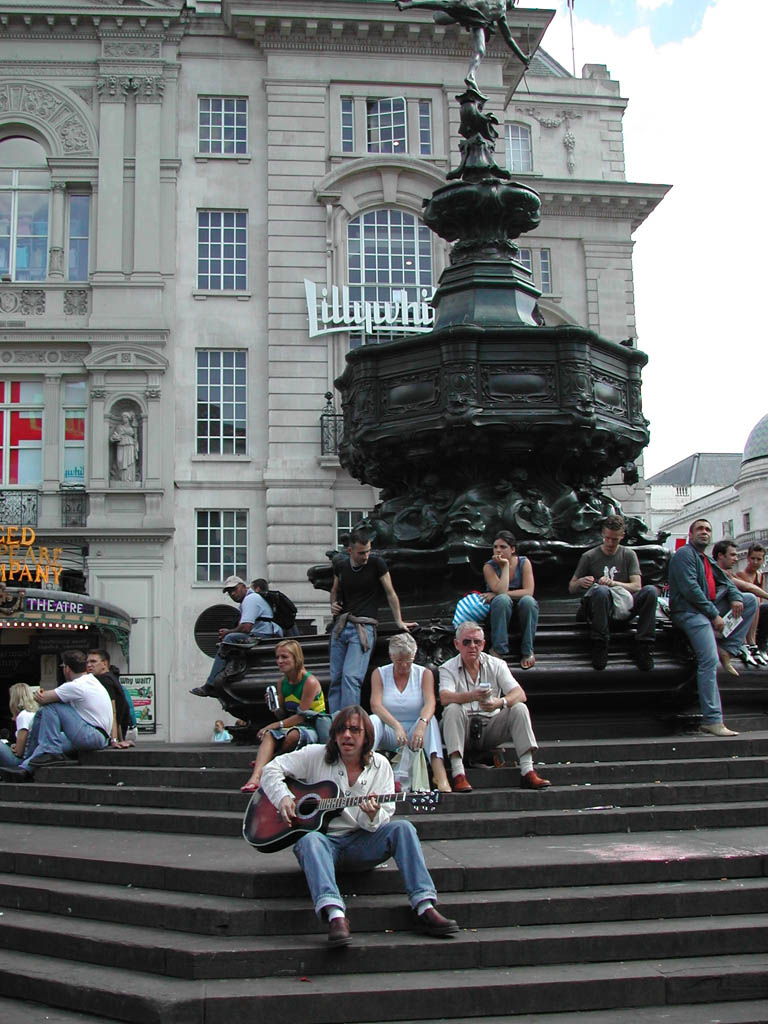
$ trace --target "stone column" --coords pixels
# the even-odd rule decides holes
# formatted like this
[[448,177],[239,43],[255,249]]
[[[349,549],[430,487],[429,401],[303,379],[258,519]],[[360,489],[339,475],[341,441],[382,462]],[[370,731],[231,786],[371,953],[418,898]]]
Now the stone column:
[[144,394],[146,401],[147,413],[143,428],[141,461],[144,475],[142,483],[144,487],[161,488],[163,479],[162,464],[165,446],[162,439],[162,426],[161,389],[156,379],[151,381],[145,389]]
[[57,489],[60,481],[60,441],[62,421],[60,390],[61,376],[57,373],[44,376],[44,444],[42,458],[42,468],[43,490],[48,491]]
[[65,254],[67,250],[65,244],[64,229],[65,219],[64,215],[65,187],[64,183],[56,182],[52,187],[51,226],[49,252],[48,275],[49,279],[63,279],[65,275]]
[[87,453],[88,463],[90,467],[89,480],[91,486],[97,488],[103,488],[107,486],[109,471],[109,427],[105,409],[106,391],[102,381],[95,381],[89,386],[90,408],[90,444]]
[[162,78],[148,77],[142,80],[137,95],[136,120],[134,229],[134,273],[160,273],[160,160],[162,97],[165,83]]
[[100,151],[98,183],[99,204],[97,214],[97,240],[94,273],[120,274],[123,269],[123,203],[125,144],[125,103],[127,93],[135,91],[134,80],[109,76],[98,81],[100,97],[100,117],[99,121]]

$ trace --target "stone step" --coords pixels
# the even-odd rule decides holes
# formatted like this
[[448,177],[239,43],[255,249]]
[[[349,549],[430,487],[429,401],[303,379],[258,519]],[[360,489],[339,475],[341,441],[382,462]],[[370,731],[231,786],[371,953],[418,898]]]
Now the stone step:
[[[304,893],[290,897],[241,898],[160,890],[0,873],[0,907],[14,910],[173,931],[222,936],[273,936],[324,931]],[[563,924],[567,923],[768,913],[768,879],[759,877],[691,881],[599,886],[496,889],[490,892],[441,892],[441,910],[470,930],[491,927]],[[347,900],[357,931],[381,932],[405,925],[402,893],[381,893],[374,896],[357,895]]]
[[[482,893],[494,890],[651,883],[763,877],[768,856],[768,830],[746,826],[682,832],[651,832],[635,836],[623,832],[601,835],[532,836],[521,841],[470,839],[424,843],[425,859],[439,893]],[[294,897],[305,892],[296,861],[290,849],[266,856],[255,853],[241,839],[156,833],[114,832],[96,829],[36,828],[6,822],[0,832],[0,871],[26,876],[138,887],[178,893],[199,893],[251,899]],[[390,863],[371,872],[345,876],[342,891],[359,895],[402,894],[402,883],[396,868]]]
[[[551,778],[553,785],[545,792],[520,789],[519,769],[469,770],[468,776],[475,788],[471,793],[434,795],[437,802],[429,813],[476,814],[486,811],[588,808],[596,804],[618,806],[662,805],[696,801],[762,800],[768,792],[768,763],[764,758],[714,763],[691,762],[635,765],[552,766],[537,763],[537,770]],[[251,797],[236,790],[178,788],[151,785],[153,780],[144,775],[140,784],[121,783],[105,784],[104,776],[90,782],[78,774],[69,773],[67,784],[29,782],[22,786],[9,786],[0,790],[3,802],[34,806],[43,803],[65,805],[129,807],[231,812],[242,818]],[[398,805],[398,814],[416,818],[423,814],[416,799],[416,808],[407,800]]]
[[[718,787],[690,784],[689,801],[682,785],[676,801],[664,802],[665,793],[674,794],[675,786],[648,787],[646,800],[638,807],[607,802],[625,795],[624,787],[590,787],[587,805],[579,794],[573,806],[559,806],[556,794],[527,794],[529,806],[487,810],[472,815],[462,812],[460,806],[441,813],[415,815],[413,820],[422,841],[595,833],[652,831],[661,829],[680,830],[695,828],[737,827],[745,819],[752,825],[768,825],[768,784],[747,780],[726,785],[724,799],[718,800]],[[185,808],[132,806],[116,806],[108,792],[109,806],[78,803],[0,801],[0,817],[3,821],[29,824],[233,837],[241,834],[243,813]],[[702,791],[709,802],[705,804],[693,802]],[[499,801],[509,805],[511,799],[500,792]]]
[[49,1006],[44,1006],[38,1003],[8,999],[0,997],[0,1020],[5,1024],[108,1024],[109,1019],[101,1015],[97,1017],[87,1013],[60,1009]]
[[768,914],[723,915],[715,918],[705,917],[538,925],[463,928],[450,941],[432,940],[425,958],[425,938],[414,930],[415,915],[404,905],[392,914],[391,931],[358,931],[358,917],[350,910],[355,940],[344,956],[330,957],[324,935],[215,936],[184,934],[157,929],[150,933],[139,926],[9,910],[3,911],[0,948],[158,975],[190,979],[256,978],[265,979],[303,975],[348,975],[368,972],[372,963],[386,963],[389,972],[421,971],[432,956],[443,970],[589,962],[629,961],[639,959],[768,953]]
[[[0,950],[0,985],[7,997],[28,998],[32,993],[41,1003],[67,1009],[83,1009],[115,1019],[146,1024],[251,1024],[254,1019],[268,1019],[271,1024],[295,1024],[296,1019],[312,1024],[336,1024],[340,1021],[406,1020],[467,1019],[503,1014],[549,1013],[593,1009],[662,1006],[673,1004],[768,998],[768,955],[762,953],[600,963],[475,967],[467,969],[350,974],[341,983],[336,973],[305,974],[281,978],[203,980],[170,979],[114,967],[69,962],[64,972],[53,958]],[[439,960],[447,941],[423,940],[422,950]],[[349,949],[324,952],[327,965],[353,951]]]
[[[693,1006],[634,1006],[630,1009],[613,1008],[609,1010],[568,1011],[561,1013],[525,1013],[524,1024],[766,1024],[766,1013],[765,1002],[760,999],[741,1002],[698,1003]],[[511,1009],[509,1014],[473,1018],[474,1024],[509,1024]],[[466,1018],[442,1018],[441,1024],[464,1024]],[[421,1021],[409,1020],[399,1024],[421,1024]],[[389,1021],[376,1021],[369,1024],[389,1024]]]

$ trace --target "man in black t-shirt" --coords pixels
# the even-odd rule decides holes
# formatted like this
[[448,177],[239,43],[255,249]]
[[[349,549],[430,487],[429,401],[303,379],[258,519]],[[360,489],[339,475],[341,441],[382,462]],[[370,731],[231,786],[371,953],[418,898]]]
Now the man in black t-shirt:
[[334,559],[334,579],[330,597],[331,610],[335,620],[330,639],[330,686],[328,694],[328,706],[332,715],[344,707],[360,704],[361,689],[373,647],[380,592],[383,591],[397,627],[404,631],[417,624],[403,622],[398,596],[394,590],[386,562],[378,556],[371,556],[371,542],[365,530],[355,530],[348,536],[347,557]]
[[93,649],[88,652],[86,660],[86,670],[97,678],[109,695],[113,705],[113,735],[111,739],[116,741],[116,745],[133,746],[132,742],[126,740],[126,735],[131,726],[131,720],[127,697],[118,679],[111,670],[109,655],[105,649]]
[[630,548],[620,546],[625,534],[625,524],[622,516],[607,516],[602,527],[602,544],[583,553],[569,584],[569,593],[582,595],[582,608],[591,628],[593,667],[598,670],[606,669],[611,623],[616,616],[612,588],[620,587],[632,594],[632,607],[627,618],[638,617],[635,658],[640,671],[648,671],[654,668],[653,651],[658,593],[654,586],[643,586],[637,554]]

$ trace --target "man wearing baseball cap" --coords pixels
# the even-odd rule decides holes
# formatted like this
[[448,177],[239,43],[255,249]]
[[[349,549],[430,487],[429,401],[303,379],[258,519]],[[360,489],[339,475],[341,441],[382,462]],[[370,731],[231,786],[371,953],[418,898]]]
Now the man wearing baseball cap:
[[204,685],[189,690],[192,694],[203,697],[217,697],[219,692],[216,682],[217,677],[225,665],[225,660],[221,655],[222,644],[235,644],[247,642],[252,637],[274,636],[281,637],[284,633],[274,620],[272,610],[264,598],[252,590],[243,579],[237,576],[230,576],[225,581],[222,589],[232,600],[240,605],[240,619],[235,631],[219,630],[219,646],[208,677]]

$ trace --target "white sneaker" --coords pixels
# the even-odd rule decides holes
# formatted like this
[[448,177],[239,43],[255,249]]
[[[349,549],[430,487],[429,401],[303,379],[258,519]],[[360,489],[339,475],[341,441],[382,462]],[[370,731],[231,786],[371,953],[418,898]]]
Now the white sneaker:
[[757,667],[757,662],[753,656],[748,645],[744,644],[739,649],[738,655],[743,660],[746,665]]
[[757,664],[763,666],[768,665],[768,659],[764,653],[755,645],[748,645],[750,653]]

